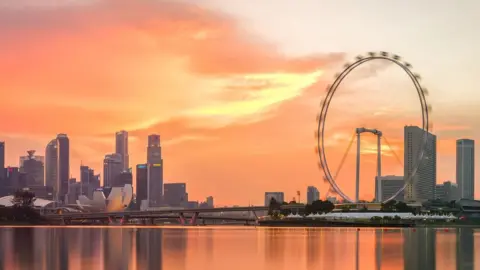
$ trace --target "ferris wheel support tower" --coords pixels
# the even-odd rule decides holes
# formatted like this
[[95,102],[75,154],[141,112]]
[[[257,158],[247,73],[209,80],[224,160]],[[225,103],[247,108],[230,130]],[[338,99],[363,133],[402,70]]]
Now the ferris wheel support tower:
[[356,180],[355,201],[359,203],[359,196],[360,174],[360,163],[361,143],[360,137],[362,133],[371,133],[377,136],[377,177],[381,177],[381,141],[382,133],[380,130],[374,129],[368,129],[363,127],[361,128],[356,128],[357,143],[356,166]]

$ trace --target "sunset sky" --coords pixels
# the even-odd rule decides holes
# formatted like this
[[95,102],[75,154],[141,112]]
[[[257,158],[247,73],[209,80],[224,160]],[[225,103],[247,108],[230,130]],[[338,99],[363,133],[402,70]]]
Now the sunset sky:
[[[264,191],[284,191],[289,201],[299,189],[305,201],[307,185],[317,186],[323,198],[328,189],[318,168],[314,135],[316,115],[327,85],[344,64],[369,51],[388,51],[402,56],[422,78],[422,85],[430,91],[428,101],[433,107],[434,132],[437,136],[437,182],[455,179],[455,138],[480,139],[479,83],[480,39],[478,28],[479,1],[377,0],[321,0],[188,0],[72,0],[68,1],[2,0],[0,6],[0,139],[7,143],[7,165],[18,166],[18,157],[33,148],[44,156],[45,146],[58,133],[67,133],[70,138],[72,177],[78,177],[80,162],[102,172],[103,156],[114,151],[114,132],[123,129],[130,132],[130,162],[132,166],[146,161],[146,142],[148,134],[159,133],[162,139],[165,182],[186,182],[190,199],[201,200],[210,195],[214,196],[216,204],[262,204]],[[398,67],[377,60],[351,73],[334,97],[327,122],[328,157],[332,171],[336,171],[355,126],[381,129],[403,162],[403,126],[421,124],[420,104],[413,86]],[[373,199],[375,168],[375,137],[364,135],[362,153],[361,198]],[[350,196],[354,195],[354,146],[338,178],[339,186]],[[402,175],[403,169],[385,143],[383,173]],[[479,181],[475,196],[480,197]]]

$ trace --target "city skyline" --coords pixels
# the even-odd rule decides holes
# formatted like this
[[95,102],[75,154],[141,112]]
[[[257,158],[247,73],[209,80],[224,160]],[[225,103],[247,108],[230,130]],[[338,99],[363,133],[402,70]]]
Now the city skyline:
[[[405,16],[408,1],[386,4],[375,0],[368,4],[307,1],[301,5],[290,1],[263,2],[251,7],[242,2],[227,5],[216,0],[172,3],[145,1],[141,4],[121,0],[111,9],[112,1],[87,2],[83,5],[67,4],[60,9],[12,8],[0,5],[0,34],[10,38],[0,45],[0,70],[8,80],[0,81],[0,98],[7,105],[0,108],[0,120],[5,124],[0,135],[0,141],[6,141],[6,165],[15,165],[28,148],[42,153],[47,143],[59,133],[66,133],[70,141],[70,174],[78,180],[81,161],[98,172],[103,171],[103,157],[115,149],[114,132],[125,129],[129,134],[129,167],[144,163],[148,134],[162,135],[162,154],[165,159],[164,182],[185,182],[196,200],[213,194],[219,204],[237,204],[249,201],[262,202],[264,192],[270,190],[285,191],[287,199],[312,184],[324,195],[328,190],[316,165],[313,134],[315,119],[325,87],[344,64],[360,54],[373,50],[391,51],[405,57],[422,76],[424,86],[431,91],[428,100],[433,106],[433,132],[437,137],[437,183],[456,180],[456,140],[462,138],[478,139],[480,128],[475,91],[478,87],[475,49],[479,44],[472,27],[479,2],[465,2],[460,6],[442,0],[435,7],[424,1],[417,1],[416,10],[408,9],[408,20],[399,19],[394,22],[385,17],[371,19],[387,10],[398,10],[397,17]],[[328,157],[334,167],[343,154],[354,128],[364,126],[381,129],[399,154],[403,156],[403,125],[419,124],[420,117],[412,86],[406,83],[398,70],[389,66],[375,66],[374,72],[361,72],[348,81],[335,98],[328,137],[331,141]],[[375,158],[366,138],[361,179],[361,196],[374,197]],[[347,162],[338,182],[349,195],[354,194],[354,166]],[[383,174],[403,174],[387,146],[383,147]],[[332,28],[340,20],[333,15],[339,12],[350,14],[348,22]],[[292,25],[276,13],[294,17],[297,25]],[[381,89],[384,96],[395,96],[395,101],[376,98]],[[107,40],[99,44],[94,42],[98,37]],[[29,53],[17,57],[18,49]],[[365,34],[360,43],[357,32]],[[476,198],[480,195],[477,183]],[[413,47],[409,39],[417,41]]]

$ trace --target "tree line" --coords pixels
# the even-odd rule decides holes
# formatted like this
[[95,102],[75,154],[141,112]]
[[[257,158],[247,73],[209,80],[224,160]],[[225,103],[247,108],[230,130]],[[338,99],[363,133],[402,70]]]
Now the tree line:
[[[302,215],[317,214],[328,213],[332,211],[336,207],[332,202],[328,201],[316,200],[310,204],[306,204],[303,208],[299,208],[299,212],[294,213]],[[297,204],[297,201],[290,201],[289,203],[285,202],[278,202],[275,198],[271,198],[269,205],[268,215],[273,216],[283,215],[286,216],[292,214],[292,210],[288,209],[281,209],[281,205],[288,205]]]

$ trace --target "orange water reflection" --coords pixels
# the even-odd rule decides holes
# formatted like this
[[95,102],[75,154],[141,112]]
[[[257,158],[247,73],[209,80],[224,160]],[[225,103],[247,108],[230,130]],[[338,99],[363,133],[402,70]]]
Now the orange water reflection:
[[178,227],[164,228],[152,227],[148,228],[122,227],[18,227],[12,228],[0,227],[0,269],[78,270],[129,269],[137,270],[152,269],[184,270],[193,269],[223,270],[296,269],[300,270],[327,269],[393,269],[423,270],[436,269],[480,269],[480,264],[475,262],[480,255],[480,231],[469,229],[392,229],[386,230],[360,229],[269,228],[237,227]]

